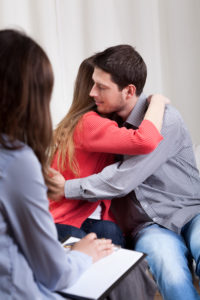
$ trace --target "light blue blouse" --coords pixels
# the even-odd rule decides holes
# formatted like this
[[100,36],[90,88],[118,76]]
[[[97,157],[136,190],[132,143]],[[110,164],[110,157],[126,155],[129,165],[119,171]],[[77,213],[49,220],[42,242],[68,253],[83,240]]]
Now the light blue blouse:
[[48,201],[40,164],[32,150],[28,146],[24,146],[22,149],[12,151],[0,148],[0,299],[21,299],[31,300],[46,299],[64,299],[55,291],[59,291],[73,284],[76,280],[92,263],[92,258],[78,251],[71,251],[67,254],[63,249],[57,239],[57,232],[52,217],[48,210]]

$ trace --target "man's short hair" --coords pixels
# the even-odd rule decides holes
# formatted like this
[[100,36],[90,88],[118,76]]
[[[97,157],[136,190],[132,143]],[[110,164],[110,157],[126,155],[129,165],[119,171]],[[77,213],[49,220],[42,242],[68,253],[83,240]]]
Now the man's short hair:
[[110,74],[112,79],[118,86],[120,90],[121,90],[129,84],[133,84],[136,88],[136,95],[138,96],[142,93],[146,80],[147,74],[147,70],[146,65],[143,59],[140,55],[132,46],[128,45],[119,45],[110,47],[101,52],[97,53],[94,58],[93,63],[94,61],[94,67],[97,67]]

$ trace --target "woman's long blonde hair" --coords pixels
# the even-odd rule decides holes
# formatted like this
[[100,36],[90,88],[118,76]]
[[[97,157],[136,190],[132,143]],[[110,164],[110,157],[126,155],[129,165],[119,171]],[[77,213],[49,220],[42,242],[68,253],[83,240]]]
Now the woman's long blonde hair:
[[94,68],[92,64],[92,57],[89,57],[82,62],[79,68],[75,83],[74,90],[73,99],[72,104],[68,112],[61,122],[58,125],[54,132],[53,143],[51,150],[50,160],[51,162],[58,150],[58,167],[59,171],[63,171],[66,166],[66,155],[68,158],[69,167],[78,178],[79,174],[79,170],[74,154],[74,140],[73,138],[75,129],[77,124],[83,115],[88,111],[95,110],[96,106],[93,99],[88,95],[93,85],[92,75]]

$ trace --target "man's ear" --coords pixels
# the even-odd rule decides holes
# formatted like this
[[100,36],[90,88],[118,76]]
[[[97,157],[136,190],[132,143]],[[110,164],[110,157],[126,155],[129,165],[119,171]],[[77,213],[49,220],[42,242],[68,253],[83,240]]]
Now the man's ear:
[[133,97],[134,96],[136,92],[136,87],[132,84],[130,84],[124,88],[123,91],[124,96],[128,99]]

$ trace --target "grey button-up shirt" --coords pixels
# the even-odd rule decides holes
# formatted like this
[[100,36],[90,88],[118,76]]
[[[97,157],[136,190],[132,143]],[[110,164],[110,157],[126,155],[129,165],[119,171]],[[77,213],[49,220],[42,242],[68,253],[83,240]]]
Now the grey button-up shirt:
[[[191,138],[182,118],[177,110],[170,105],[168,105],[165,110],[162,132],[164,138],[153,152],[147,155],[125,156],[122,163],[116,163],[104,168],[101,173],[84,178],[66,181],[65,188],[66,197],[73,198],[86,199],[90,201],[94,201],[98,199],[111,199],[129,194],[129,199],[131,196],[130,192],[134,190],[137,200],[135,201],[133,196],[132,210],[137,210],[136,204],[138,199],[141,207],[140,217],[144,218],[144,222],[148,222],[148,218],[154,222],[179,233],[184,224],[200,212],[200,179],[195,160]],[[139,126],[144,116],[146,108],[146,99],[141,96],[126,122],[135,126]]]

